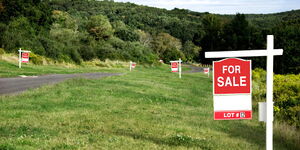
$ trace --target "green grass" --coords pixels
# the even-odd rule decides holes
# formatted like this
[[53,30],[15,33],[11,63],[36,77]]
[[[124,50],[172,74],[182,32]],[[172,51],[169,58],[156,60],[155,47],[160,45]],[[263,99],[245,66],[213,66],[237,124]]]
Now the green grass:
[[50,65],[38,65],[22,64],[22,68],[18,68],[18,64],[14,64],[9,62],[4,61],[0,61],[0,77],[13,77],[21,75],[32,76],[36,75],[51,74],[65,74],[76,73],[95,72],[123,72],[126,70],[123,68],[103,68],[99,67],[83,66],[75,66],[75,65],[71,67],[64,66]]
[[[135,70],[124,75],[104,78],[96,80],[86,79],[72,79],[59,84],[46,86],[41,88],[32,90],[16,96],[0,96],[0,149],[138,149],[205,149],[217,150],[248,149],[265,149],[265,126],[258,121],[256,112],[252,120],[213,121],[212,80],[202,73],[184,74],[180,80],[177,73],[170,73],[170,69],[166,66],[156,67],[142,67],[138,66]],[[274,149],[299,149],[295,143],[284,142],[285,139],[274,137]]]

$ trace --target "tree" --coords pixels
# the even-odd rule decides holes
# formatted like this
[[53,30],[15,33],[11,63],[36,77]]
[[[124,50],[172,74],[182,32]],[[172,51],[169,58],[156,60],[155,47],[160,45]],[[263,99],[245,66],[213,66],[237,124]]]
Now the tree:
[[177,59],[182,58],[183,60],[185,59],[184,55],[180,50],[182,47],[180,40],[172,36],[167,33],[159,33],[159,34],[155,36],[151,44],[152,46],[152,48],[157,55],[166,62],[170,61],[172,59]]
[[88,32],[93,36],[94,36],[96,40],[100,40],[102,39],[106,40],[113,36],[114,31],[107,17],[102,15],[91,16],[90,20],[87,25]]
[[129,27],[126,25],[121,21],[117,21],[112,23],[113,27],[115,30],[114,34],[119,38],[125,41],[138,41],[140,37],[139,36],[139,35],[133,28]]
[[222,31],[222,27],[220,19],[215,15],[210,14],[206,14],[208,15],[205,15],[202,21],[205,34],[200,43],[198,43],[203,49],[199,56],[201,62],[205,64],[211,62],[211,60],[207,59],[205,59],[204,54],[208,51],[219,50],[221,46],[222,42],[222,38],[221,35]]
[[152,35],[142,30],[137,30],[137,34],[138,33],[140,38],[139,41],[140,43],[147,47],[151,47],[151,43],[153,40],[152,36],[150,36]]
[[25,17],[19,17],[21,18],[17,18],[9,23],[6,29],[1,36],[2,36],[2,46],[9,52],[15,52],[20,48],[27,49],[33,51],[34,53],[42,55],[46,53],[43,47],[39,41],[36,35],[37,34],[35,30],[31,25],[27,18]]
[[220,19],[215,15],[209,14],[207,15],[205,15],[202,21],[204,30],[205,30],[205,35],[202,40],[201,44],[204,50],[207,51],[218,50],[220,46],[221,40],[221,34],[222,28]]
[[300,54],[299,56],[300,50],[300,27],[299,29],[300,23],[300,19],[294,19],[296,20],[284,21],[283,21],[272,29],[275,39],[275,48],[283,48],[284,50],[283,55],[275,59],[274,71],[277,73],[285,74],[289,73],[298,74],[300,73]]
[[197,58],[199,58],[199,54],[201,50],[201,47],[196,46],[193,42],[189,41],[185,42],[185,43],[182,48],[182,50],[185,56],[187,61],[194,62],[192,61],[197,61]]
[[0,21],[3,22],[7,23],[14,19],[22,16],[27,18],[30,23],[38,29],[42,29],[40,28],[45,27],[47,28],[50,27],[52,21],[51,18],[51,10],[50,6],[46,5],[42,0],[1,0],[0,5]]
[[224,31],[225,45],[226,49],[232,50],[241,49],[249,49],[250,47],[250,29],[247,21],[244,14],[236,14],[236,15],[232,21],[224,27]]
[[[80,46],[80,39],[81,39],[80,35],[78,31],[78,26],[75,19],[68,14],[68,13],[60,11],[54,11],[52,16],[54,20],[50,30],[49,35],[50,40],[44,40],[49,42],[52,41],[56,44],[50,47],[50,48],[46,50],[48,55],[48,57],[55,57],[55,59],[63,60],[68,62],[73,61],[79,64],[81,63],[81,57],[79,51],[78,53]],[[55,55],[51,54],[54,52]]]

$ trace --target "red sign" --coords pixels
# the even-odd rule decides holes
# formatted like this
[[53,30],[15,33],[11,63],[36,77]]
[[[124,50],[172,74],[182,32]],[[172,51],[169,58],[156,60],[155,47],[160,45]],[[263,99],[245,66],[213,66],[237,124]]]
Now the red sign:
[[136,63],[132,63],[132,68],[135,68],[136,67]]
[[209,73],[209,68],[204,68],[204,73]]
[[29,53],[23,52],[22,55],[22,63],[28,63],[29,61]]
[[251,83],[251,60],[244,60],[236,58],[229,58],[218,61],[214,61],[213,64],[214,73],[213,71],[214,78],[213,76],[214,100],[214,120],[221,120],[244,119],[252,119]]
[[213,78],[214,82],[213,88],[214,86],[214,94],[250,94],[251,92],[251,61],[249,60],[245,60],[234,58],[227,58],[229,59],[224,59],[220,61],[216,61],[213,63],[214,73],[213,72],[214,76]]
[[245,111],[241,110],[242,111],[237,110],[234,110],[230,111],[216,111],[214,112],[214,116],[215,120],[220,120],[235,119],[251,119],[252,117],[252,111],[250,110],[243,110]]
[[171,62],[171,66],[172,72],[178,72],[178,62]]

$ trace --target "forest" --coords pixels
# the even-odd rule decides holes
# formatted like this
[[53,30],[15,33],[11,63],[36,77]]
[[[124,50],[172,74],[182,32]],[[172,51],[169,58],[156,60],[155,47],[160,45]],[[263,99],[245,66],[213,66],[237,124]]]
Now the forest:
[[[208,51],[231,50],[266,49],[266,35],[272,34],[275,38],[275,48],[280,48],[284,49],[284,55],[280,57],[275,57],[275,66],[274,71],[278,74],[296,74],[300,73],[300,10],[271,14],[247,14],[225,15],[211,14],[207,12],[202,13],[176,8],[172,10],[161,9],[152,7],[142,6],[130,3],[120,3],[106,0],[102,1],[90,0],[0,0],[0,53],[16,53],[19,48],[31,50],[34,54],[44,56],[55,60],[80,64],[81,62],[96,59],[104,60],[107,59],[114,60],[135,61],[141,63],[151,64],[157,63],[160,58],[167,64],[170,60],[181,58],[186,62],[195,62],[205,64],[211,64],[213,60],[204,58],[204,53]],[[249,58],[254,61],[253,64],[255,68],[265,68],[265,58]]]

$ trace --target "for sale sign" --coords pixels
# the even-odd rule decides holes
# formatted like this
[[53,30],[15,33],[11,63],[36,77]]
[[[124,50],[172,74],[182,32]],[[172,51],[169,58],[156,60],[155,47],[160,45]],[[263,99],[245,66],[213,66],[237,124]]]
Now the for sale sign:
[[246,60],[234,58],[227,58],[229,59],[224,59],[220,61],[213,62],[214,73],[213,74],[213,82],[214,104],[214,119],[217,120],[242,119],[252,119],[252,113],[251,90],[251,60]]
[[178,72],[178,62],[171,62],[171,71],[174,72]]
[[209,73],[209,68],[204,68],[204,73],[207,74]]
[[28,63],[29,61],[29,53],[25,52],[23,52],[22,55],[22,63]]
[[136,63],[132,63],[132,66],[130,66],[134,69],[136,67]]

